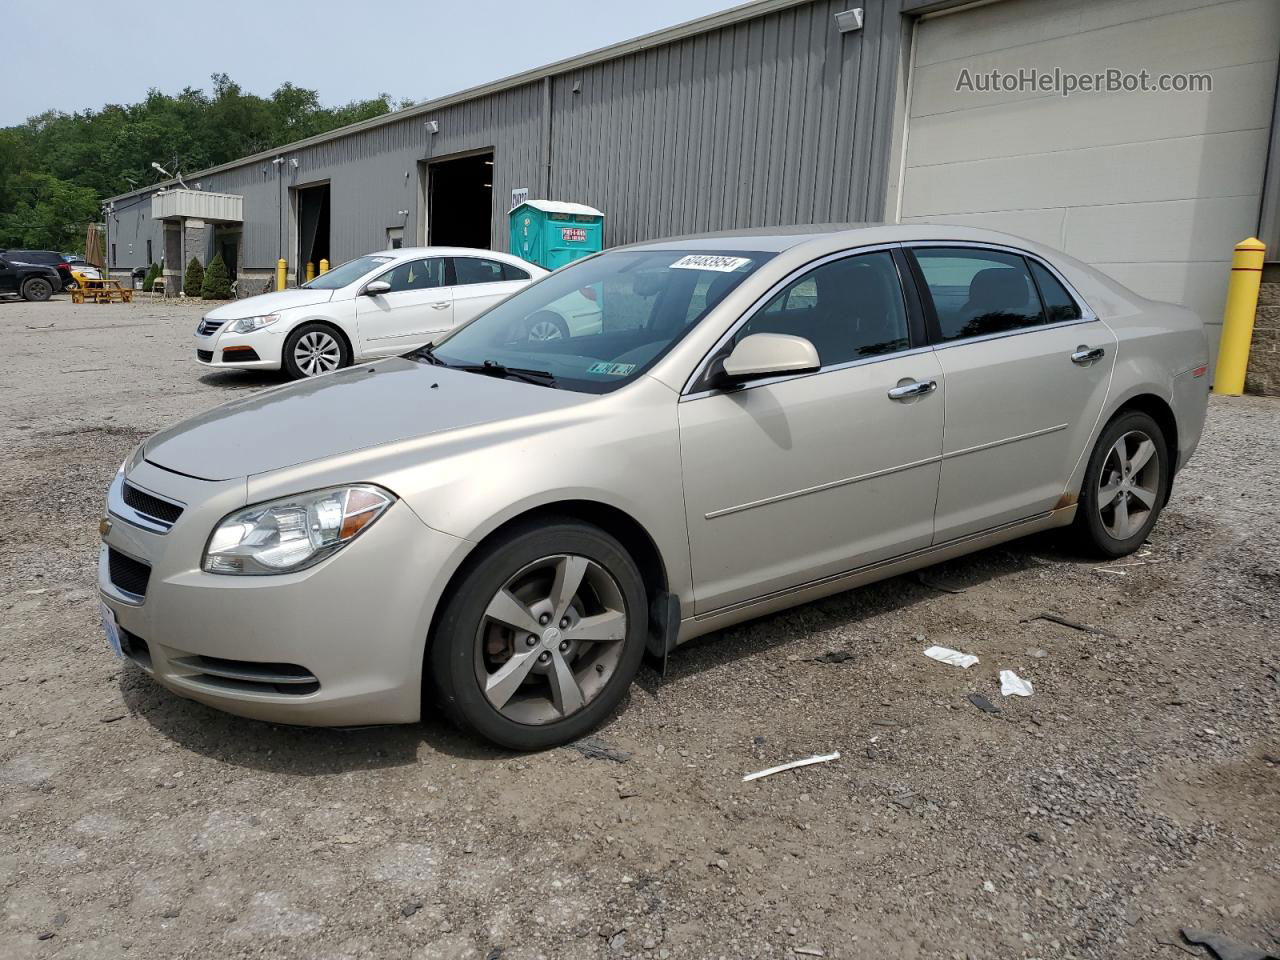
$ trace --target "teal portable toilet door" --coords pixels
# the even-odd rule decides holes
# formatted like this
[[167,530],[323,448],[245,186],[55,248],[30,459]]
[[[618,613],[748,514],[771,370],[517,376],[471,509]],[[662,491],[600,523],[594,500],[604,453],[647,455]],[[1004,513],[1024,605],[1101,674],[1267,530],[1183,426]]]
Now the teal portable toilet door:
[[509,249],[511,253],[531,263],[542,265],[543,255],[542,239],[543,233],[541,212],[529,206],[527,202],[519,205],[509,213],[510,243]]

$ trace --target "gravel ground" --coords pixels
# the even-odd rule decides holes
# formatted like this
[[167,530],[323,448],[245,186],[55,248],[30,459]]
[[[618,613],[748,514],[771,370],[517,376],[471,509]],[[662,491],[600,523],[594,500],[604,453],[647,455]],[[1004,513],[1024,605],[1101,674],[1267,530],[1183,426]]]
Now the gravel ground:
[[[0,497],[8,527],[0,554],[0,957],[584,958],[589,957],[1176,958],[1179,927],[1204,927],[1280,951],[1280,660],[1276,642],[1280,403],[1256,398],[1213,401],[1207,434],[1142,558],[1106,567],[1084,561],[1053,537],[1024,541],[748,624],[678,651],[664,681],[648,668],[599,739],[630,757],[622,763],[564,748],[526,757],[496,752],[458,735],[434,717],[415,727],[335,731],[276,727],[226,716],[171,695],[109,656],[97,621],[94,569],[104,489],[120,461],[145,434],[273,379],[197,369],[188,344],[198,307],[152,304],[75,307],[61,297],[46,304],[0,303],[0,437],[4,444]],[[840,760],[743,784],[743,773],[837,748]],[[979,654],[982,663],[965,672],[921,656],[933,642]],[[998,669],[1011,667],[1036,684],[1031,699],[999,697]],[[1045,611],[1107,631],[1095,635],[1029,616]],[[965,697],[984,693],[1003,712],[981,713]]]

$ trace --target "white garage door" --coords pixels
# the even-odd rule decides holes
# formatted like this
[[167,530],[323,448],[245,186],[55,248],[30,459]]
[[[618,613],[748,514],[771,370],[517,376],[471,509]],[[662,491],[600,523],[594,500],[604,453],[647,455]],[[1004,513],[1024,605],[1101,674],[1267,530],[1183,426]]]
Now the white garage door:
[[[1280,1],[1262,0],[1005,0],[923,20],[916,25],[899,208],[900,219],[967,223],[1002,230],[1047,243],[1096,266],[1145,296],[1187,304],[1202,315],[1216,350],[1232,246],[1256,231],[1280,49]],[[1211,77],[1211,92],[1078,92],[1066,97],[1054,92],[961,89],[994,70],[1051,72],[1056,68],[1079,75],[1115,69],[1151,75],[1200,72]]]

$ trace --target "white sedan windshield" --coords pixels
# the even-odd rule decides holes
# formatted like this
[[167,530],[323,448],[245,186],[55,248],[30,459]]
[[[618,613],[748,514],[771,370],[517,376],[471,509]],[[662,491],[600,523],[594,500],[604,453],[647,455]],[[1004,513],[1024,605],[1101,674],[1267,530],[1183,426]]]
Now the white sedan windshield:
[[315,289],[332,290],[347,286],[370,272],[394,259],[390,256],[367,255],[346,262],[302,285],[306,289]]
[[521,369],[549,374],[559,387],[601,394],[617,388],[645,371],[744,279],[775,254],[751,251],[663,251],[643,250],[606,253],[563,268],[504,301],[437,343],[432,358],[451,366]]

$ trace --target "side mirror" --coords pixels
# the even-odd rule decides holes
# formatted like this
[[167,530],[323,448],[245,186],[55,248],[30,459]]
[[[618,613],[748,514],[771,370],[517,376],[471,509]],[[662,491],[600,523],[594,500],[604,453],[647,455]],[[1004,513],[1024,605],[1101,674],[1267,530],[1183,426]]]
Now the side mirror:
[[385,281],[379,280],[374,280],[366,285],[363,291],[364,295],[369,296],[375,296],[385,294],[391,290],[391,284]]
[[817,350],[809,340],[793,335],[769,333],[751,334],[739,342],[728,356],[716,364],[710,379],[713,387],[720,388],[734,386],[751,380],[792,373],[814,372],[820,368],[821,362]]

